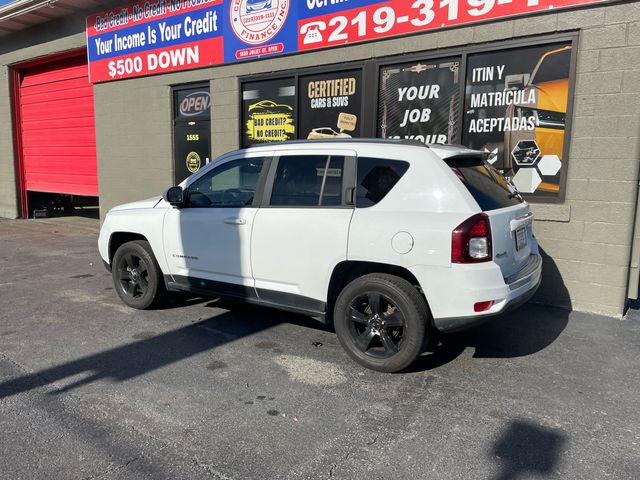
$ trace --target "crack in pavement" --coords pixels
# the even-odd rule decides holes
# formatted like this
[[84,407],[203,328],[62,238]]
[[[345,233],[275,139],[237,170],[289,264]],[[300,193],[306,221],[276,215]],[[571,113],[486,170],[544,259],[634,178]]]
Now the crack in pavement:
[[372,441],[365,444],[368,446],[370,446],[376,443],[378,439],[379,435],[380,434],[376,434]]
[[233,478],[228,476],[213,468],[212,465],[203,463],[194,455],[193,460],[194,465],[205,470],[207,474],[216,480],[234,480]]
[[106,478],[112,474],[127,468],[134,462],[140,459],[140,457],[135,457],[129,460],[123,464],[117,465],[108,469],[101,473],[84,478],[84,480],[98,480]]

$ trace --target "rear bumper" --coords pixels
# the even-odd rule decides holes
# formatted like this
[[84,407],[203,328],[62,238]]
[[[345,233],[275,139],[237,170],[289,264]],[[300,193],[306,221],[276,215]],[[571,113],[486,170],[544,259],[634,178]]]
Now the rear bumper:
[[[481,324],[499,315],[515,309],[528,301],[536,292],[541,282],[542,260],[539,254],[532,254],[527,265],[514,275],[504,279],[502,286],[503,293],[490,310],[482,313],[461,316],[439,317],[433,319],[434,326],[439,330],[445,332],[454,332],[470,328]],[[484,289],[479,287],[477,294],[478,298],[491,298],[483,295],[483,291],[496,292],[495,287],[487,285]]]

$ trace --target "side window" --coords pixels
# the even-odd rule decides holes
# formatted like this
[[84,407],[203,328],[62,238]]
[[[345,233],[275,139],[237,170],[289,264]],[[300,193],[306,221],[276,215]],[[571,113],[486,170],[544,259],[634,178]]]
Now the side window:
[[282,156],[279,160],[270,201],[270,206],[337,206],[342,204],[342,184],[344,161],[344,157],[340,156],[314,155],[296,155],[292,156]]
[[403,161],[371,158],[358,158],[357,169],[356,207],[368,207],[376,204],[383,199],[396,184],[408,169],[409,164]]
[[252,204],[258,181],[266,158],[258,157],[237,160],[226,163],[214,169],[201,177],[189,186],[188,200],[188,207],[240,207]]

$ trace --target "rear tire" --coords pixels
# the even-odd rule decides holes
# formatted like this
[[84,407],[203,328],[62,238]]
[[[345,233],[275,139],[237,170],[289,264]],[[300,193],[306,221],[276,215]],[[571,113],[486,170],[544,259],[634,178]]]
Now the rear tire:
[[423,351],[429,339],[429,311],[425,300],[413,285],[402,278],[386,274],[370,274],[358,278],[349,283],[339,295],[334,308],[334,325],[339,341],[350,357],[363,366],[370,369],[385,372],[397,372],[411,365]]
[[127,305],[136,309],[148,309],[159,305],[166,292],[163,276],[160,268],[147,241],[137,240],[125,243],[118,248],[113,258],[112,265],[112,276],[115,289],[122,301]]

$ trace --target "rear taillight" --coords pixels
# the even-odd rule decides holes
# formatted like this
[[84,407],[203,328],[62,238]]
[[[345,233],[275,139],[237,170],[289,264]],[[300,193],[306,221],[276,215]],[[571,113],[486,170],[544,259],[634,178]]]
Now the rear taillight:
[[494,302],[495,301],[492,300],[488,301],[476,302],[474,305],[474,312],[479,313],[479,312],[483,312],[488,310],[493,306]]
[[491,234],[489,221],[489,217],[484,213],[479,213],[469,218],[462,223],[452,232],[451,257],[452,263],[476,263],[490,261],[492,256],[491,241]]

